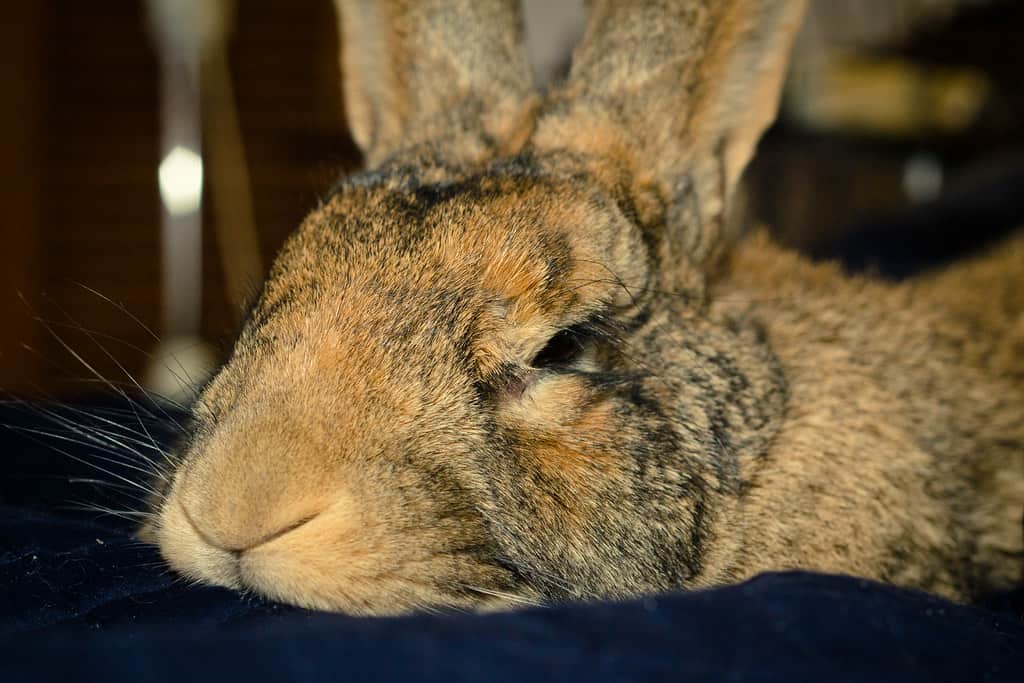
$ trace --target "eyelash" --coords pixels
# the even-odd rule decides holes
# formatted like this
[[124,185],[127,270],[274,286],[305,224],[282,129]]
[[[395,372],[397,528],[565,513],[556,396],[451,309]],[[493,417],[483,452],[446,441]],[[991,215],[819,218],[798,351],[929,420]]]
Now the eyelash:
[[[596,343],[607,343],[615,346],[620,338],[621,328],[618,322],[603,313],[595,313],[591,318],[555,332],[527,364],[528,368],[556,373],[579,369],[576,366],[582,356]],[[486,398],[498,395],[517,397],[521,395],[530,382],[529,375],[524,375],[522,366],[509,363],[493,376],[476,382],[475,387],[481,397]]]
[[565,370],[573,366],[580,358],[590,345],[599,340],[613,340],[618,336],[614,334],[615,323],[600,314],[596,314],[589,319],[561,330],[554,334],[530,362],[530,366],[536,369]]
[[545,345],[534,357],[530,362],[530,366],[537,369],[555,369],[566,368],[577,361],[585,349],[585,343],[588,341],[574,326],[560,331],[551,337]]

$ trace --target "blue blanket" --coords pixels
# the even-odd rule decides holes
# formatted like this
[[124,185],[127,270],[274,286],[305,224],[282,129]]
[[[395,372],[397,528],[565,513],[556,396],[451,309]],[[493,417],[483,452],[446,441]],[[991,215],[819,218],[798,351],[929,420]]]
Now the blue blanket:
[[[134,542],[129,523],[95,514],[63,510],[70,499],[101,506],[125,506],[121,496],[131,489],[119,476],[131,479],[133,470],[107,463],[103,479],[124,484],[128,490],[110,488],[96,482],[90,466],[74,458],[96,463],[81,445],[55,440],[58,451],[12,433],[0,440],[0,681],[110,680],[193,682],[194,680],[1024,680],[1024,614],[1019,595],[987,609],[964,607],[930,596],[845,577],[799,573],[764,575],[742,585],[615,604],[576,605],[492,615],[414,616],[379,620],[314,613],[218,589],[190,586],[164,570],[155,549]],[[0,411],[0,423],[16,430],[36,430],[45,421],[21,410]]]

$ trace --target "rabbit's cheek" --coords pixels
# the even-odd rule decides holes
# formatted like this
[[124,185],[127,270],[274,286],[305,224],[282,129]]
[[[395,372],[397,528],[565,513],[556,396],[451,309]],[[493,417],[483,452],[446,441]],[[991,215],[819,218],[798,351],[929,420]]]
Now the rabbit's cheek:
[[[276,599],[319,609],[339,609],[364,597],[373,597],[375,592],[380,592],[377,579],[382,573],[402,566],[402,559],[396,549],[393,534],[355,508],[344,506],[326,512],[307,523],[241,554],[238,561],[239,579],[244,586]],[[421,555],[414,548],[409,549],[410,556]]]

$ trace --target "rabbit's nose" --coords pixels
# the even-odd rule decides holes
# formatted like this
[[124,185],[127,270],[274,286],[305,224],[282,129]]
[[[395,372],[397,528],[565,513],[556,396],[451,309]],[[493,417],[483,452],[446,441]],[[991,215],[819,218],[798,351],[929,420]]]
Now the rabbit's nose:
[[341,487],[321,470],[289,467],[271,458],[242,457],[232,452],[207,452],[180,473],[171,497],[181,507],[188,524],[208,546],[237,553],[262,545],[285,535],[306,524],[325,510],[337,499]]

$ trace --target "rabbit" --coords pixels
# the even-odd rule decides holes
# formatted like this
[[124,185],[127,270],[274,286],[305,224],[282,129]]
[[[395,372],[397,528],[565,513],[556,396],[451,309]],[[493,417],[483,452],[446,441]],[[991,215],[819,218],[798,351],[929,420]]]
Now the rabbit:
[[742,173],[777,109],[791,44],[805,8],[799,0],[594,0],[566,82],[542,94],[532,89],[518,8],[510,0],[339,0],[345,106],[352,135],[365,154],[367,170],[342,179],[282,247],[226,363],[197,397],[186,434],[159,480],[141,533],[182,576],[309,608],[372,616],[443,610],[489,610],[633,596],[735,583],[765,571],[799,569],[854,575],[972,602],[1021,581],[1024,563],[1024,240],[1018,238],[944,271],[898,284],[850,276],[833,263],[814,263],[728,221]]

